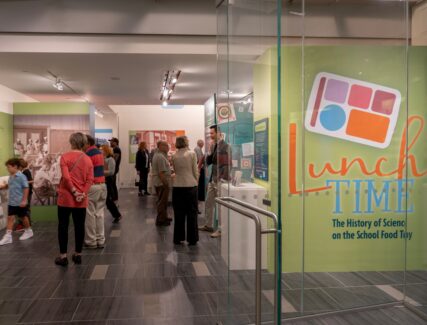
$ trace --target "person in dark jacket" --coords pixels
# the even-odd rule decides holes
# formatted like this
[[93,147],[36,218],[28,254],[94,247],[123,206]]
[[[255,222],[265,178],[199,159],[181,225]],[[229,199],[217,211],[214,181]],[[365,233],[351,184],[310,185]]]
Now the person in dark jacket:
[[118,223],[123,218],[114,200],[114,174],[116,169],[115,162],[112,149],[106,144],[100,146],[104,156],[104,172],[107,189],[106,205],[113,218],[113,223]]
[[138,151],[136,154],[136,160],[135,167],[139,176],[139,187],[138,196],[149,195],[148,188],[148,176],[150,168],[150,154],[148,150],[147,151],[147,146],[146,142],[140,142]]

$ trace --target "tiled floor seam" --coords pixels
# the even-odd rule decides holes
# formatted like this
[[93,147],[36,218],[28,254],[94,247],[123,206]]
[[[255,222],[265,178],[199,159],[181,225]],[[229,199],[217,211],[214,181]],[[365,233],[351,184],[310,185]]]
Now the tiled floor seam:
[[55,297],[54,296],[55,294],[63,282],[63,280],[60,280],[58,284],[53,292],[49,298]]
[[406,297],[404,293],[390,285],[377,285],[376,287],[384,292],[393,298],[397,301],[401,301],[405,300],[406,301],[410,304],[416,307],[418,307],[422,306],[422,305],[413,299],[406,295]]

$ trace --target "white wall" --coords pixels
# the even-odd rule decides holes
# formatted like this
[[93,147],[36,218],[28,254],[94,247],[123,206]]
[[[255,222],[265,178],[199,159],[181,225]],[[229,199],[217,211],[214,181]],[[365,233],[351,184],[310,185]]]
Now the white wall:
[[122,160],[120,172],[120,182],[121,186],[125,187],[134,185],[136,174],[134,164],[129,164],[129,130],[184,130],[190,141],[191,148],[195,147],[198,139],[204,139],[204,106],[194,105],[187,105],[179,109],[166,109],[156,105],[144,105],[130,106],[122,105],[120,106],[110,106],[110,108],[118,114],[119,126],[118,136],[122,153]]
[[118,119],[117,114],[116,114],[112,112],[110,113],[103,113],[103,118],[98,117],[100,116],[95,116],[95,129],[112,129],[114,137],[118,137]]
[[0,85],[0,112],[8,113],[9,114],[13,114],[13,103],[16,102],[38,102],[32,98],[20,93],[13,90],[2,85]]
[[427,45],[427,1],[424,1],[413,9],[412,24],[412,45]]

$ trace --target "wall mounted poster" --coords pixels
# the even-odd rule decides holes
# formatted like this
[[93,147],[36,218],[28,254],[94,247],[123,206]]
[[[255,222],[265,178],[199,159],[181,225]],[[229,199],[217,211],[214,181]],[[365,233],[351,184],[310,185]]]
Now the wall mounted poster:
[[176,137],[185,135],[185,130],[152,130],[136,131],[132,130],[134,131],[129,131],[129,163],[135,163],[136,154],[138,150],[139,143],[143,142],[147,142],[147,149],[151,152],[157,148],[157,141],[165,141],[169,143],[170,148],[169,155],[173,155],[176,151],[175,144]]
[[69,137],[73,132],[81,132],[85,134],[89,134],[89,115],[14,115],[14,128],[13,132],[14,140],[14,156],[23,158],[27,161],[34,180],[33,187],[33,193],[31,205],[42,206],[56,205],[57,193],[57,188],[60,182],[61,174],[59,163],[61,154],[70,150]]
[[[205,145],[204,149],[205,153],[208,153],[212,144],[212,141],[210,137],[210,126],[215,125],[216,123],[216,114],[215,110],[216,106],[216,95],[213,95],[206,101],[204,105],[205,113]],[[207,187],[209,182],[211,171],[211,167],[209,167],[205,165],[205,190],[207,190]]]
[[[335,272],[427,270],[426,202],[427,162],[425,149],[427,132],[425,124],[427,119],[426,73],[427,47],[410,47],[408,52],[403,46],[376,46],[307,46],[305,50],[305,70],[304,77],[305,93],[298,85],[302,77],[295,67],[295,62],[300,62],[300,50],[291,46],[283,48],[282,82],[281,133],[282,182],[279,193],[273,183],[271,187],[272,199],[281,196],[283,228],[283,263],[285,272],[300,272],[303,258],[305,272]],[[257,73],[259,77],[276,62],[273,49],[260,60]],[[277,89],[271,89],[259,102],[277,99]],[[265,89],[263,78],[255,78],[254,92]],[[278,122],[273,115],[271,127]],[[270,147],[277,148],[277,142]]]
[[206,101],[204,105],[205,111],[205,150],[208,151],[210,144],[211,146],[210,131],[210,126],[215,125],[216,123],[216,115],[215,111],[216,103],[216,97],[217,96],[213,95]]
[[254,123],[254,145],[255,163],[254,174],[255,178],[265,181],[268,181],[269,177],[269,154],[268,150],[269,146],[269,124],[268,119],[263,119]]
[[111,129],[95,129],[95,139],[97,144],[101,145],[105,144],[109,144],[109,141],[107,141],[113,137],[113,130]]

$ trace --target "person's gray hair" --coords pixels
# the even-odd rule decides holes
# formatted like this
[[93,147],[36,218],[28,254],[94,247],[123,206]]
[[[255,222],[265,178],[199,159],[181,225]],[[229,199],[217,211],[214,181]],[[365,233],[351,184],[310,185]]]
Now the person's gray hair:
[[188,138],[185,136],[180,136],[176,138],[175,148],[176,147],[178,149],[187,148],[189,145]]
[[157,142],[157,148],[161,148],[159,147],[163,145],[167,145],[169,144],[165,141],[161,140]]
[[80,132],[77,132],[70,135],[69,142],[73,150],[74,149],[79,150],[83,150],[85,145],[88,143],[86,135]]

